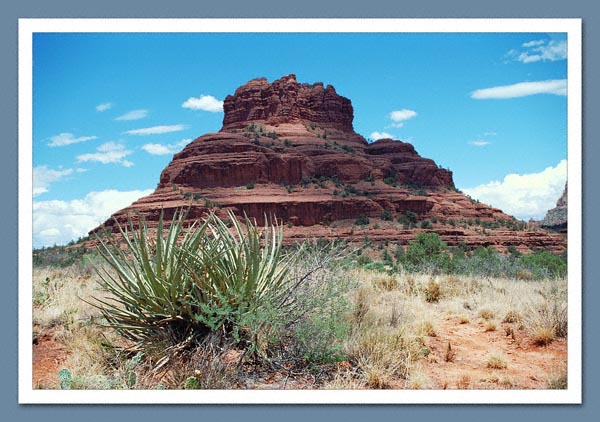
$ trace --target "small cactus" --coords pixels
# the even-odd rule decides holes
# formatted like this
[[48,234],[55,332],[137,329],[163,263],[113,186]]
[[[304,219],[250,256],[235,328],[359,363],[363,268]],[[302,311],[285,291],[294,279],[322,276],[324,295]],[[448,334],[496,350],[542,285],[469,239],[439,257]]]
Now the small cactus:
[[58,374],[59,379],[60,383],[60,388],[63,390],[70,390],[72,385],[72,375],[70,371],[68,369],[64,368],[65,369],[60,370]]

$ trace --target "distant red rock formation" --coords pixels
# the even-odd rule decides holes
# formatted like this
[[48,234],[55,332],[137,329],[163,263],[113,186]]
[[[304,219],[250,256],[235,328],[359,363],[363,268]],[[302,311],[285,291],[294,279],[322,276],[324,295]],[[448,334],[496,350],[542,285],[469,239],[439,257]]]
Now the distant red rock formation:
[[566,233],[568,229],[568,194],[567,183],[565,183],[565,187],[561,196],[556,203],[556,207],[548,211],[546,215],[541,223],[541,226],[547,228],[557,231]]
[[[439,167],[434,161],[420,156],[412,145],[398,140],[385,139],[369,143],[352,129],[353,109],[350,100],[339,95],[331,85],[298,83],[292,74],[270,83],[264,78],[251,80],[225,99],[223,127],[219,132],[200,136],[179,152],[162,172],[156,191],[116,213],[99,228],[113,228],[114,220],[125,222],[128,217],[145,217],[150,225],[156,222],[162,209],[170,216],[176,209],[190,207],[189,219],[198,218],[213,210],[224,215],[228,209],[241,216],[245,214],[261,222],[265,216],[275,216],[286,225],[286,236],[288,243],[314,237],[361,240],[366,236],[373,240],[395,241],[405,244],[420,230],[437,231],[449,245],[493,246],[502,251],[512,245],[523,251],[538,247],[562,253],[567,245],[563,236],[532,228],[499,210],[470,199],[455,189],[451,171]],[[353,225],[358,217],[369,217],[371,226]]]

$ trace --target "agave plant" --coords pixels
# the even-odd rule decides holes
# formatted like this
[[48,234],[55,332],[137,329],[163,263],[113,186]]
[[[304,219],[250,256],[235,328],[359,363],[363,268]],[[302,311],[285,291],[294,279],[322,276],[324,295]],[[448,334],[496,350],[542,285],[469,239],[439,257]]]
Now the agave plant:
[[283,310],[287,303],[283,300],[291,284],[287,273],[298,254],[284,254],[282,250],[282,228],[276,223],[268,224],[262,229],[246,217],[241,224],[231,211],[228,216],[231,226],[214,214],[186,229],[186,213],[176,212],[166,230],[161,213],[155,235],[150,230],[142,219],[136,227],[131,220],[125,228],[117,223],[122,240],[100,240],[100,252],[111,268],[100,273],[103,288],[108,294],[108,298],[95,300],[108,324],[125,337],[139,343],[153,342],[158,338],[165,338],[173,344],[216,331],[232,335],[235,339],[252,343],[258,334],[244,326],[248,321],[273,309]]

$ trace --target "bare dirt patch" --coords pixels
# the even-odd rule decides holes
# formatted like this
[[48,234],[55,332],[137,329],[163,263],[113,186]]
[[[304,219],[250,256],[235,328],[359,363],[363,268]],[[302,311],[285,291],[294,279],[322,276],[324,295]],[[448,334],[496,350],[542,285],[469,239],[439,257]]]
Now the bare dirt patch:
[[67,358],[68,352],[64,344],[57,340],[54,335],[55,329],[51,328],[43,331],[34,337],[33,344],[33,370],[33,389],[54,389],[59,388],[58,373],[60,366]]
[[[479,320],[463,323],[456,317],[448,317],[437,322],[437,337],[427,337],[425,346],[431,351],[423,362],[423,372],[431,378],[434,389],[545,389],[548,376],[565,365],[567,360],[567,339],[558,339],[546,346],[537,346],[517,324],[502,323],[497,325],[496,331],[486,331],[486,322]],[[493,356],[500,357],[506,364],[506,368],[488,367],[488,360]],[[450,352],[447,350],[450,343]]]

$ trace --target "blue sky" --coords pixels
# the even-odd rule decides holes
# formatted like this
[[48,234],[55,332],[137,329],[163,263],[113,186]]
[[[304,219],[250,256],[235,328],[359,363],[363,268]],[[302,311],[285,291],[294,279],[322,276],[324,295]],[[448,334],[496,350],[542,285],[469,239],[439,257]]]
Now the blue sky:
[[270,81],[293,72],[300,82],[331,84],[354,104],[354,130],[370,140],[386,135],[412,143],[420,154],[453,171],[456,186],[465,192],[522,219],[542,218],[548,208],[553,207],[565,184],[567,154],[566,35],[541,33],[365,34],[231,34],[35,33],[33,47],[33,101],[34,247],[65,243],[82,235],[119,209],[156,187],[161,170],[186,143],[205,133],[219,131],[222,121],[221,101],[250,79],[264,76]]

